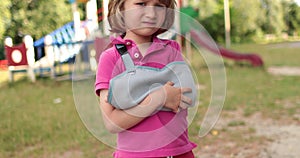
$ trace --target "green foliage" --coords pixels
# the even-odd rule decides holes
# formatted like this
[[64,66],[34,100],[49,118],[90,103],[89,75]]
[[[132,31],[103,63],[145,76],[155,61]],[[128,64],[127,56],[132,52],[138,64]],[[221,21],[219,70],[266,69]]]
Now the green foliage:
[[[235,42],[262,41],[266,34],[270,34],[275,37],[280,37],[282,33],[287,33],[290,35],[299,35],[300,25],[300,7],[296,4],[294,0],[253,0],[249,1],[239,0],[231,0],[230,3],[231,32],[232,41]],[[223,0],[203,0],[199,1],[192,1],[192,6],[199,9],[199,20],[201,24],[205,27],[214,39],[219,42],[223,42],[225,34],[224,27],[224,15]]]
[[11,5],[11,1],[9,0],[3,0],[1,1],[0,10],[0,39],[1,43],[0,44],[0,60],[4,59],[4,50],[3,45],[4,45],[2,41],[3,41],[5,36],[4,37],[5,32],[8,28],[9,24],[10,24],[11,20],[10,21],[11,17],[10,11],[9,9]]
[[221,11],[212,15],[208,17],[203,20],[200,20],[200,22],[207,30],[214,40],[218,41],[219,42],[223,42],[224,40],[225,30],[224,28],[225,24],[223,18],[224,20],[224,13],[222,9]]
[[277,35],[283,32],[286,28],[283,17],[284,17],[283,7],[282,2],[281,0],[262,0],[263,4],[263,9],[267,10],[266,11],[265,17],[266,15],[266,20],[262,27],[265,33],[270,34],[277,34]]
[[231,4],[231,23],[232,27],[231,28],[231,34],[233,38],[233,41],[238,42],[250,40],[252,36],[256,35],[256,31],[258,31],[258,28],[263,24],[265,20],[265,16],[260,16],[265,14],[265,12],[262,8],[260,0],[253,0],[249,1],[239,0],[233,0]]
[[[45,0],[40,2],[40,4],[35,10],[31,12],[32,21],[33,28],[29,29],[29,34],[34,34],[36,38],[39,38],[43,36],[60,27],[66,23],[72,21],[72,13],[71,9],[70,4],[64,2],[60,0],[53,0],[51,1]],[[37,24],[39,25],[34,25]]]
[[1,13],[0,22],[0,41],[2,41],[0,45],[0,59],[4,59],[3,41],[3,37],[8,36],[12,37],[15,44],[21,43],[24,36],[27,35],[31,35],[34,39],[38,39],[47,34],[60,27],[66,23],[72,21],[72,16],[71,6],[67,0],[31,0],[27,1],[21,0],[2,0],[0,7],[0,15]]
[[199,20],[201,24],[205,27],[214,40],[221,42],[224,41],[224,37],[225,33],[224,26],[225,25],[224,20],[224,11],[222,2],[219,0],[207,0],[205,1],[200,1],[199,6],[201,7],[199,11],[200,11],[200,15]]
[[218,13],[220,9],[220,6],[219,6],[217,1],[215,0],[201,0],[198,5],[200,13],[199,16],[200,14],[199,18],[201,19],[205,19],[210,17],[213,16],[213,15]]
[[3,40],[3,36],[7,27],[8,26],[10,22],[10,18],[11,14],[10,13],[9,8],[11,4],[9,3],[12,3],[8,0],[2,0],[1,3],[0,8],[0,12],[1,16],[0,17],[0,40],[1,42]]
[[[290,35],[300,35],[300,7],[296,4],[294,0],[253,0],[249,1],[241,0],[230,0],[231,24],[231,36],[233,42],[245,42],[253,40],[258,41],[262,40],[266,34],[271,34],[278,36],[283,33],[287,33]],[[30,34],[34,39],[38,39],[43,36],[62,26],[66,23],[72,20],[72,15],[71,6],[68,0],[2,0],[0,7],[0,42],[1,40],[0,48],[3,48],[3,39],[5,36],[9,36],[13,38],[14,43],[20,43],[24,35]],[[215,40],[219,42],[223,42],[225,33],[224,28],[224,15],[223,0],[189,0],[190,5],[197,9],[199,12],[197,18],[200,22],[208,31]],[[81,14],[81,19],[85,18],[83,13],[85,9],[84,3],[79,3],[78,7]],[[0,49],[0,60],[3,56],[3,49]],[[101,1],[98,0],[98,5],[101,6]]]
[[72,16],[71,5],[67,1],[55,0],[34,0],[30,1],[16,0],[11,0],[12,4],[10,8],[10,12],[12,16],[11,21],[9,28],[6,33],[6,34],[14,39],[14,43],[18,43],[21,42],[24,35],[30,35],[37,39],[47,34],[61,26],[66,23],[72,21]]
[[5,59],[4,50],[4,44],[0,43],[0,60],[1,60]]
[[295,3],[284,3],[286,9],[284,17],[285,22],[287,26],[287,30],[286,30],[289,35],[300,35],[300,7]]

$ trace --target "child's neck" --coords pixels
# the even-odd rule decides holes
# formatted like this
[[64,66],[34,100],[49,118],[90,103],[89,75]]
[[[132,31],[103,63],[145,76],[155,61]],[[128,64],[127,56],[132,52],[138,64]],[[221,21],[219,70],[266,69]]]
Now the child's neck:
[[143,56],[146,54],[147,50],[149,47],[152,41],[152,36],[141,36],[131,33],[126,33],[126,36],[125,34],[124,39],[130,39],[134,41],[137,45],[139,49],[139,50]]
[[143,36],[135,34],[131,32],[127,32],[125,36],[124,35],[124,39],[129,39],[134,41],[137,45],[151,42],[152,40],[152,36]]

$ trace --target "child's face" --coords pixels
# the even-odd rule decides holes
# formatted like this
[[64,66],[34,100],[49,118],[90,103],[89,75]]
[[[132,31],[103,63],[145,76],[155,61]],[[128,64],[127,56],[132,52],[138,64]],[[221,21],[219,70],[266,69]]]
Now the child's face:
[[126,0],[124,4],[124,20],[126,27],[127,32],[129,30],[134,33],[139,35],[146,36],[150,36],[154,34],[163,24],[165,19],[166,12],[166,8],[164,4],[160,3],[159,0]]

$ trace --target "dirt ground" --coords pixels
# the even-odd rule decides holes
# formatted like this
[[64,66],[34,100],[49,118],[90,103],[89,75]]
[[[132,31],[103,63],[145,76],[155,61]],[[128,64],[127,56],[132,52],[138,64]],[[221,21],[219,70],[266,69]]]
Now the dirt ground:
[[[197,157],[202,158],[299,158],[300,156],[299,144],[300,138],[300,114],[287,118],[282,118],[279,120],[263,117],[262,113],[256,113],[249,117],[244,117],[241,110],[231,112],[227,111],[223,113],[215,127],[215,131],[213,131],[206,137],[215,137],[215,141],[209,145],[200,146],[200,150],[196,152]],[[231,137],[235,135],[236,139],[230,139],[226,138],[227,134],[225,133],[231,133]]]
[[273,66],[273,67],[268,68],[268,72],[271,74],[276,75],[294,76],[300,76],[300,67],[296,67],[282,66],[280,67],[276,66],[278,67]]
[[[243,115],[243,108],[235,111],[223,111],[214,129],[208,136],[212,142],[200,145],[200,150],[196,151],[197,157],[202,158],[300,158],[299,141],[300,143],[300,109],[298,109],[293,116],[281,116],[277,119],[265,117],[260,111],[248,117]],[[275,75],[296,76],[300,76],[300,67],[272,67],[268,68],[268,73]],[[284,106],[289,106],[287,102]]]

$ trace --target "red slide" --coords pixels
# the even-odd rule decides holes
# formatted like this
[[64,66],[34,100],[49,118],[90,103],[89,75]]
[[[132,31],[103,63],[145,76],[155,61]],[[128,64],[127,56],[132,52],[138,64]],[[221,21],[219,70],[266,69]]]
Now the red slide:
[[210,43],[208,42],[212,40],[204,40],[207,39],[211,39],[204,33],[198,32],[194,30],[193,30],[189,33],[191,33],[191,38],[200,46],[202,46],[216,54],[220,55],[223,57],[231,59],[238,61],[246,61],[244,60],[251,62],[252,66],[256,67],[263,66],[263,61],[259,55],[255,54],[246,54],[238,53],[234,51],[226,49],[222,47],[218,47],[218,51],[216,48],[215,44],[214,43]]

